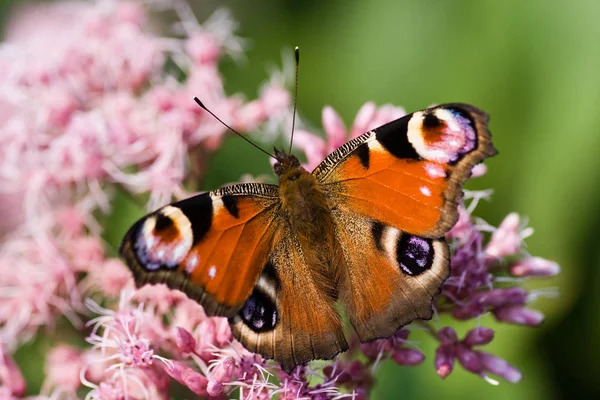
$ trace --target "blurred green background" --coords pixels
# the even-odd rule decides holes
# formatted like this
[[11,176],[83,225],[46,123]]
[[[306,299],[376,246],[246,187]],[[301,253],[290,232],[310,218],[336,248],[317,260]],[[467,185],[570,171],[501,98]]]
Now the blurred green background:
[[[562,267],[561,275],[542,284],[560,288],[560,298],[541,298],[531,306],[546,313],[546,322],[538,329],[496,325],[491,318],[483,318],[481,324],[497,328],[497,339],[486,349],[508,360],[525,374],[522,382],[516,385],[503,382],[497,388],[458,367],[445,381],[438,378],[433,367],[433,348],[428,341],[420,344],[429,358],[419,367],[404,368],[385,362],[372,398],[406,398],[519,399],[600,398],[600,318],[600,249],[597,242],[600,230],[600,53],[600,0],[517,0],[371,0],[310,0],[198,1],[191,1],[201,22],[221,5],[229,8],[240,25],[239,35],[251,40],[246,62],[240,65],[227,60],[222,67],[228,91],[256,96],[259,85],[267,76],[266,65],[281,64],[281,49],[301,48],[299,109],[304,119],[320,127],[321,109],[331,104],[349,124],[364,101],[402,105],[409,112],[436,103],[460,101],[476,105],[491,114],[491,129],[500,155],[486,162],[490,170],[486,176],[467,184],[470,189],[494,188],[493,201],[481,203],[476,213],[496,226],[511,210],[527,216],[536,234],[527,240],[529,253],[557,261]],[[248,152],[247,144],[232,136],[212,163],[204,189],[213,189],[223,183],[238,180],[243,173],[270,173],[269,161],[258,152]],[[11,3],[4,0],[0,13],[4,23]],[[472,320],[464,326],[469,329],[478,323]]]

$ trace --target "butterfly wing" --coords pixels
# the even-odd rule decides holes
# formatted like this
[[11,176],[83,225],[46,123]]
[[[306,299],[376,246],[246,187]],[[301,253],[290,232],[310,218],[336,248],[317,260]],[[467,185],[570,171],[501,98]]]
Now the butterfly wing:
[[409,234],[389,225],[357,215],[348,210],[344,211],[338,209],[333,212],[334,220],[345,222],[336,225],[336,237],[344,255],[344,259],[347,269],[342,281],[340,296],[352,324],[362,342],[390,336],[400,327],[416,319],[430,319],[432,314],[432,298],[439,293],[440,287],[449,274],[449,258],[448,247],[443,238],[431,239]]
[[448,104],[413,113],[391,122],[350,141],[328,156],[313,172],[335,204],[342,203],[357,213],[408,232],[430,238],[440,237],[452,227],[458,218],[457,204],[462,196],[462,187],[474,166],[485,158],[497,154],[491,143],[487,124],[488,116],[482,111],[466,104]]
[[315,359],[328,359],[348,348],[339,315],[333,307],[333,301],[317,287],[295,237],[282,223],[277,185],[240,184],[203,194],[166,206],[143,218],[133,225],[124,238],[120,252],[133,272],[138,286],[148,283],[165,283],[171,288],[181,290],[202,305],[208,315],[220,315],[228,317],[235,337],[248,349],[279,362],[287,372],[297,365]]
[[285,371],[289,372],[297,365],[316,359],[330,359],[340,352],[347,350],[348,346],[344,336],[342,323],[331,299],[318,287],[297,240],[289,231],[280,230],[276,235],[275,244],[268,262],[255,287],[251,296],[237,315],[230,319],[233,334],[247,349],[277,361]]
[[121,245],[120,252],[133,273],[138,287],[146,283],[166,283],[169,287],[183,291],[191,298],[201,303],[208,315],[220,315],[230,317],[236,314],[250,295],[267,261],[277,228],[278,188],[272,185],[250,183],[230,186],[168,205],[141,219],[130,228]]
[[449,273],[448,249],[442,236],[454,225],[458,217],[457,205],[462,195],[462,187],[474,166],[485,158],[495,154],[487,127],[488,115],[472,106],[461,104],[447,104],[414,113],[387,124],[350,141],[328,156],[313,172],[322,185],[334,209],[332,213],[336,222],[336,236],[344,254],[347,269],[340,293],[350,319],[361,340],[366,341],[391,335],[398,327],[418,318],[430,318],[432,299]]

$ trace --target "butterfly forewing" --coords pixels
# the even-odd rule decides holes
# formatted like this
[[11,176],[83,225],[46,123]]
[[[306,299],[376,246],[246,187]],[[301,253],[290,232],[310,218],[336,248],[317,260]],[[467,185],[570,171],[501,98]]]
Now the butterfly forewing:
[[279,222],[276,217],[278,194],[277,186],[257,184],[240,184],[196,196],[164,207],[138,221],[127,233],[121,247],[121,253],[132,270],[138,286],[148,283],[166,283],[170,288],[179,289],[203,305],[208,315],[233,316],[249,297],[266,262],[272,246],[274,232]]

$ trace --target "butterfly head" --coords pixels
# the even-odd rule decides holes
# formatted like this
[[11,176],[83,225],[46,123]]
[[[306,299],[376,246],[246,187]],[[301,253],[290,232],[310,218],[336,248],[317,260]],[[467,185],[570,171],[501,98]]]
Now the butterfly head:
[[307,171],[301,167],[300,162],[297,157],[288,154],[275,148],[274,150],[274,154],[277,161],[273,166],[275,174],[277,175],[281,182],[284,178],[290,178]]

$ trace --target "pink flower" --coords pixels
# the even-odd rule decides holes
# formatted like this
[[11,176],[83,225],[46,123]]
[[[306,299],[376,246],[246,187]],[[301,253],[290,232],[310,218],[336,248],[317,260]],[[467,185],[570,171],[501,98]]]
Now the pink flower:
[[326,156],[349,140],[389,122],[405,115],[404,109],[390,105],[385,105],[378,108],[371,101],[362,106],[357,115],[350,130],[347,130],[341,118],[332,107],[327,106],[323,109],[322,116],[323,128],[327,139],[325,140],[307,131],[299,129],[294,133],[294,146],[302,150],[305,154],[308,160],[305,166],[309,171],[314,169]]
[[512,383],[518,382],[521,378],[521,373],[505,361],[488,353],[473,349],[473,346],[479,346],[487,344],[493,339],[494,333],[491,329],[483,327],[476,328],[469,331],[462,341],[458,341],[454,330],[448,326],[439,330],[438,335],[441,343],[436,352],[435,364],[438,375],[443,378],[447,377],[452,371],[455,357],[463,367],[467,370],[482,377],[492,383],[497,383],[486,376],[486,372],[499,376]]
[[75,394],[81,385],[80,377],[80,373],[85,362],[80,351],[68,345],[59,345],[50,351],[47,358],[46,371],[46,379],[45,384],[55,388]]
[[500,225],[492,234],[492,236],[485,250],[487,254],[493,257],[504,257],[516,254],[519,250],[523,239],[524,239],[533,234],[533,230],[530,228],[521,228],[521,220],[517,213],[511,213],[504,219]]
[[12,395],[17,396],[23,396],[26,390],[26,383],[18,367],[14,361],[5,351],[2,345],[0,345],[0,382],[6,389],[8,395],[12,397]]
[[[513,212],[496,228],[472,217],[474,207],[488,192],[468,192],[471,203],[460,205],[458,224],[446,235],[452,249],[451,274],[435,303],[437,313],[453,317],[452,325],[436,330],[435,323],[422,321],[398,330],[392,337],[361,345],[355,336],[347,353],[328,363],[299,366],[291,374],[243,348],[233,337],[226,318],[208,317],[200,304],[163,285],[145,286],[133,293],[133,278],[108,242],[113,243],[124,200],[153,208],[198,191],[210,155],[217,152],[228,130],[191,100],[196,96],[229,125],[243,134],[256,130],[288,132],[291,126],[291,99],[284,73],[272,73],[255,100],[227,93],[218,65],[224,56],[240,57],[245,42],[234,35],[237,25],[226,12],[217,12],[201,25],[185,2],[96,0],[84,3],[63,2],[25,7],[8,22],[7,42],[0,45],[0,130],[0,198],[4,206],[0,229],[2,244],[0,254],[0,397],[17,398],[25,393],[25,380],[11,354],[42,331],[57,343],[63,331],[55,321],[63,316],[85,336],[89,346],[79,349],[60,344],[48,350],[44,394],[75,397],[98,398],[167,398],[170,385],[183,385],[199,396],[231,397],[237,389],[242,397],[252,399],[282,398],[367,399],[375,383],[374,373],[382,362],[393,362],[408,367],[423,363],[427,355],[416,346],[424,336],[438,343],[433,362],[438,376],[447,377],[457,364],[491,382],[490,373],[512,383],[521,380],[521,373],[499,357],[479,350],[495,337],[492,329],[476,327],[459,340],[453,325],[471,324],[490,312],[498,321],[533,327],[542,322],[543,314],[529,308],[537,295],[527,289],[525,279],[559,273],[557,264],[525,254],[522,241],[532,233]],[[310,169],[348,140],[404,115],[404,109],[389,105],[378,107],[369,102],[360,109],[350,129],[330,106],[322,111],[324,139],[303,130],[297,130],[295,145],[306,154]],[[170,8],[178,18],[172,37],[153,30],[150,11],[155,7]],[[473,168],[473,178],[486,172],[484,165]],[[142,213],[141,207],[129,206],[133,213]]]
[[557,275],[560,271],[560,267],[557,263],[538,257],[527,257],[513,263],[510,267],[510,271],[513,276],[524,277],[548,277]]

